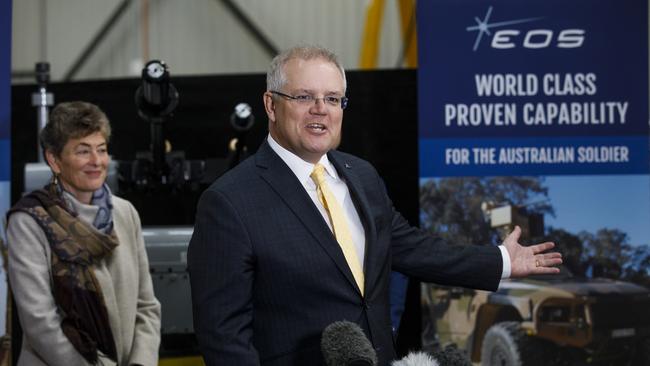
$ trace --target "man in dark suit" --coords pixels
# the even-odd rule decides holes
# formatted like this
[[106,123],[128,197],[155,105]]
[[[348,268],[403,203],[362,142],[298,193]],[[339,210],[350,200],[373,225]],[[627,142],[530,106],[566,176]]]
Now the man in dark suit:
[[[502,277],[516,277],[536,273],[556,273],[561,259],[559,253],[542,253],[554,246],[551,242],[525,247],[517,243],[520,231],[516,229],[500,246],[453,246],[412,227],[393,207],[380,177],[368,162],[335,150],[340,141],[346,87],[345,74],[335,55],[321,47],[302,47],[289,50],[274,58],[267,76],[267,90],[262,97],[269,120],[269,136],[254,155],[218,179],[200,198],[194,232],[188,252],[188,264],[191,281],[195,330],[206,365],[320,365],[324,363],[319,346],[321,331],[332,322],[346,320],[359,324],[376,349],[380,365],[387,365],[395,356],[392,337],[388,288],[391,269],[425,281],[490,290],[496,289]],[[324,167],[324,183],[312,175],[316,165]]]

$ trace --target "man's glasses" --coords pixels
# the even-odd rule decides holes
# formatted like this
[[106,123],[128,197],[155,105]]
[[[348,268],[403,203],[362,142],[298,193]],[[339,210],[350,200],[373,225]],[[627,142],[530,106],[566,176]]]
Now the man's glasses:
[[277,91],[270,91],[271,93],[287,98],[296,102],[302,105],[311,105],[316,103],[320,99],[322,99],[325,104],[332,106],[339,106],[343,109],[347,108],[348,100],[350,100],[346,97],[332,96],[327,96],[320,98],[317,98],[312,95],[308,94],[302,94],[293,96]]

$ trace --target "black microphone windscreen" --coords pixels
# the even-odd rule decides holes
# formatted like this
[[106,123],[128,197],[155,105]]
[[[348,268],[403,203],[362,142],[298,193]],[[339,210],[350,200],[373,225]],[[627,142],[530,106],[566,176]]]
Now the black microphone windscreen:
[[358,325],[348,321],[339,321],[333,323],[326,327],[322,334],[321,343],[321,349],[327,366],[375,366],[377,363],[377,356],[372,345]]
[[473,365],[469,356],[465,350],[458,348],[455,344],[451,344],[442,349],[435,351],[432,355],[437,361],[440,365],[459,366],[471,366]]

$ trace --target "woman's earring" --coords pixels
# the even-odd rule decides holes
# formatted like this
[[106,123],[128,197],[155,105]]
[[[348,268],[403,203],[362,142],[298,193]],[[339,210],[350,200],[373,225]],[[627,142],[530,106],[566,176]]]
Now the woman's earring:
[[52,175],[51,183],[55,186],[59,185],[58,184],[58,174],[54,173]]

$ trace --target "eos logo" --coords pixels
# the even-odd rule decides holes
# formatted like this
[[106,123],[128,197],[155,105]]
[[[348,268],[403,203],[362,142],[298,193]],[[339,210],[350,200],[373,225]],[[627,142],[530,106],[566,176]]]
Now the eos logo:
[[[492,38],[491,47],[497,49],[509,49],[519,47],[531,49],[538,49],[550,47],[567,48],[577,48],[582,46],[585,38],[585,31],[582,29],[566,29],[557,33],[552,30],[546,29],[534,29],[524,32],[514,29],[503,29],[495,32]],[[489,19],[493,8],[490,6],[483,20],[475,17],[476,25],[467,27],[467,32],[478,31],[477,37],[474,44],[473,51],[477,50],[483,36],[484,35],[490,36],[492,28],[502,27],[531,22],[542,19],[542,17],[518,19],[514,20],[489,23]]]
[[577,48],[583,45],[585,31],[581,29],[567,29],[560,31],[555,39],[553,30],[541,29],[534,29],[526,32],[522,38],[520,30],[500,30],[494,33],[491,44],[492,48],[503,49],[515,48],[519,44],[525,48],[534,49],[550,47],[555,40],[554,45],[559,48]]

